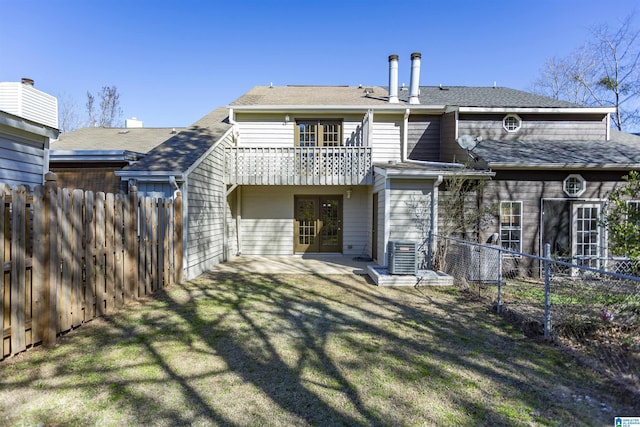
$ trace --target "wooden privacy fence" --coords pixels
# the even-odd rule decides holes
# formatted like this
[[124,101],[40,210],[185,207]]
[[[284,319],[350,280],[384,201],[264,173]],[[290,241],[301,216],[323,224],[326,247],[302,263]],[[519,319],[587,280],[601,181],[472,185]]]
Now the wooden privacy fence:
[[182,279],[182,199],[179,191],[174,200],[138,196],[136,188],[132,187],[129,194],[106,194],[56,188],[55,174],[48,174],[45,186],[36,186],[31,194],[26,186],[0,187],[0,256],[4,269],[3,282],[0,286],[0,317],[2,329],[2,358],[25,350],[29,346],[39,343],[53,345],[58,334],[74,328],[94,318],[113,311],[127,303]]

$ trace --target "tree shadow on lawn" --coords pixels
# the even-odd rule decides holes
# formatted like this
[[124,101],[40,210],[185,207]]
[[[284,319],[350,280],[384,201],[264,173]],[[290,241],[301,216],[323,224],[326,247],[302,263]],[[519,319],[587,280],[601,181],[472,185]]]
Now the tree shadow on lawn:
[[[594,407],[575,401],[594,388],[580,388],[585,384],[584,371],[572,369],[568,358],[549,357],[549,348],[538,346],[515,333],[501,332],[507,324],[482,309],[459,303],[454,297],[421,288],[379,288],[356,276],[272,276],[210,272],[191,282],[173,286],[154,295],[149,302],[104,318],[106,322],[78,331],[81,347],[72,346],[75,332],[68,336],[69,342],[34,359],[30,376],[0,383],[8,391],[34,387],[57,392],[73,387],[85,394],[95,394],[106,414],[69,414],[58,419],[67,424],[92,424],[118,409],[124,423],[163,425],[198,424],[235,425],[345,425],[354,426],[422,424],[523,425],[560,419],[580,424],[609,422],[615,413],[602,413],[598,400]],[[37,360],[46,361],[48,353],[56,360],[54,367],[39,371]]]

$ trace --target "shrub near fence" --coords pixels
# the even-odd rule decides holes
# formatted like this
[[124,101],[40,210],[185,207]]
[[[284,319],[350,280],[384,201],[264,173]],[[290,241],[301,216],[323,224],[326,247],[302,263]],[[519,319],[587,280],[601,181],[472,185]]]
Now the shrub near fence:
[[31,194],[26,186],[4,187],[0,194],[0,254],[4,268],[3,284],[0,288],[0,319],[2,323],[2,358],[25,350],[28,346],[40,343],[47,345],[55,343],[58,335],[94,318],[113,311],[134,300],[180,280],[182,271],[182,198],[178,191],[175,200],[139,197],[134,186],[128,195],[97,193],[57,188],[54,174],[48,174],[45,186],[36,186]]

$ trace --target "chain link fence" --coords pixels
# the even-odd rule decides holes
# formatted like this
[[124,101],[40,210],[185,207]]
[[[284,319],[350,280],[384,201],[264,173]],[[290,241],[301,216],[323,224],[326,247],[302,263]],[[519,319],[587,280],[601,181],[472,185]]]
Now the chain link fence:
[[526,334],[543,336],[575,351],[576,356],[613,378],[640,390],[640,280],[638,263],[624,258],[596,259],[552,259],[548,245],[544,257],[507,250],[498,245],[487,245],[449,237],[433,236],[432,269],[444,272],[454,277],[455,284],[475,293],[493,306],[496,312],[518,325]]

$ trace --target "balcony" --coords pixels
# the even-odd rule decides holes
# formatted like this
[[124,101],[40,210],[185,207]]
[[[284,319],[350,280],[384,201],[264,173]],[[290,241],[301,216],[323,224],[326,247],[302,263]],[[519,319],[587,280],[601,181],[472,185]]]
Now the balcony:
[[348,146],[346,147],[229,147],[225,149],[226,164],[225,173],[227,184],[250,185],[365,185],[372,184],[372,170],[371,147]]

